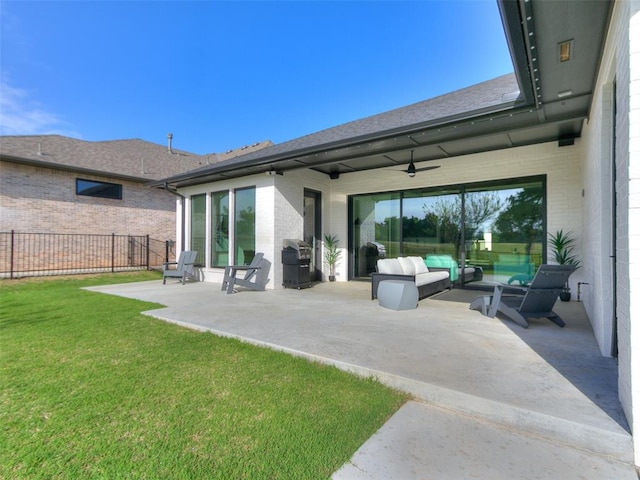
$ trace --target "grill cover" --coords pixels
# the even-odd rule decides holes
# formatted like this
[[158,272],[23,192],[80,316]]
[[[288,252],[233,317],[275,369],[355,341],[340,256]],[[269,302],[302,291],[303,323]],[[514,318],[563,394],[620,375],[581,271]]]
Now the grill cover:
[[285,253],[287,257],[292,257],[295,255],[296,260],[304,260],[311,259],[311,246],[307,243],[301,240],[291,239],[283,239],[283,256]]

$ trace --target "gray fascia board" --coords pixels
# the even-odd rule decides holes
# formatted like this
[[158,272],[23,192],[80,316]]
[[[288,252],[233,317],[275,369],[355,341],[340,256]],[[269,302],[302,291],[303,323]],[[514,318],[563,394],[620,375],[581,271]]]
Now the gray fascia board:
[[522,28],[522,22],[526,20],[521,15],[519,2],[512,0],[498,0],[498,5],[507,43],[517,80],[520,87],[523,103],[526,105],[535,105],[535,93],[528,61],[529,55],[524,38],[524,32]]

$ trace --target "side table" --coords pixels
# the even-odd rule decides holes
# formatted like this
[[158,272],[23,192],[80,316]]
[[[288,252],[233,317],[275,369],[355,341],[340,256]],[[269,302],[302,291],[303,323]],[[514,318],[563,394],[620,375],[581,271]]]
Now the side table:
[[379,283],[377,295],[379,306],[394,310],[409,310],[417,308],[418,300],[418,290],[415,282],[400,280],[384,280]]

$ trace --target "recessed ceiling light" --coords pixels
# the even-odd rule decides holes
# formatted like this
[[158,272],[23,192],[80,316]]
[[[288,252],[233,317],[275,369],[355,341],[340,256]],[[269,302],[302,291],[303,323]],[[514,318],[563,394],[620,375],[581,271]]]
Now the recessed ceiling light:
[[559,46],[559,59],[561,63],[569,61],[571,58],[572,42],[570,39],[569,41],[565,41],[558,44]]
[[562,91],[557,93],[558,98],[564,98],[569,96],[573,94],[572,90],[565,90],[567,91]]

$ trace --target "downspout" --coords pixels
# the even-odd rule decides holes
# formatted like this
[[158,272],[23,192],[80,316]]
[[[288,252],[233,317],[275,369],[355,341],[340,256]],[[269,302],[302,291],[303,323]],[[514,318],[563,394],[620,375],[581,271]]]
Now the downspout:
[[178,197],[182,200],[181,205],[181,247],[183,251],[185,248],[185,224],[186,226],[185,217],[185,207],[186,199],[183,195],[172,189],[168,187],[168,182],[165,182],[162,187],[165,190],[174,195]]

